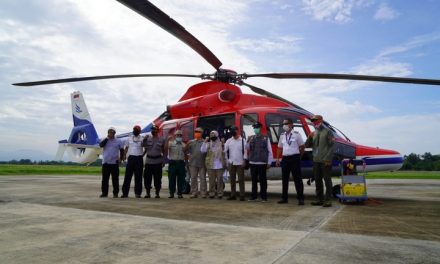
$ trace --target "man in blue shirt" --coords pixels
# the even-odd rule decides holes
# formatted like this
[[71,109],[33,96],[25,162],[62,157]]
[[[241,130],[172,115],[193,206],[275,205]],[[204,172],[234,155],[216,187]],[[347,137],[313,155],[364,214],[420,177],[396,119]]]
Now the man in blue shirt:
[[100,197],[103,198],[108,196],[109,180],[110,174],[112,177],[113,193],[113,197],[116,198],[118,197],[119,189],[119,163],[123,154],[123,143],[118,139],[114,137],[116,133],[115,128],[111,127],[108,130],[108,134],[106,138],[101,141],[99,145],[103,148],[102,173],[102,181],[101,188],[102,192]]

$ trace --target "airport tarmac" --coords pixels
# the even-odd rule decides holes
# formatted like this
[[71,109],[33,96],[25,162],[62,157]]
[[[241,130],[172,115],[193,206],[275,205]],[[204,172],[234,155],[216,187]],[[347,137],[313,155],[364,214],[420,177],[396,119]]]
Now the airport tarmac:
[[[165,176],[160,199],[135,199],[132,188],[128,199],[100,198],[100,176],[69,175],[65,176],[0,176],[0,263],[229,263],[436,263],[440,263],[440,180],[367,180],[369,199],[364,205],[344,205],[335,200],[330,208],[316,207],[309,205],[314,197],[314,186],[305,186],[306,206],[296,205],[294,185],[290,185],[289,204],[277,204],[281,190],[281,181],[269,181],[269,199],[268,203],[231,201],[216,199],[189,199],[188,194],[182,199],[168,199],[167,181]],[[250,184],[246,183],[246,190],[250,191]]]

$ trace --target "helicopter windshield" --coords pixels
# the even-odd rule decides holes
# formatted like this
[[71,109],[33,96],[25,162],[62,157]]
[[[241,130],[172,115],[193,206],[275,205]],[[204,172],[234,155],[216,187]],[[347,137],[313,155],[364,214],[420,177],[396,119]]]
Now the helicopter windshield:
[[[344,139],[348,141],[350,141],[350,139],[338,129],[334,127],[328,123],[324,121],[323,124],[326,127],[330,129],[333,133],[335,138],[339,138]],[[307,124],[311,132],[313,132],[315,129],[311,120],[309,119],[307,119]]]

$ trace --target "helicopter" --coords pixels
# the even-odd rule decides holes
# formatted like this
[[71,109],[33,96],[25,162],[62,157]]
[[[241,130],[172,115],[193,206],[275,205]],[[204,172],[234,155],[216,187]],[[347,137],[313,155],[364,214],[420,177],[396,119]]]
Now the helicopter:
[[[186,44],[213,66],[216,72],[212,74],[133,74],[97,76],[49,80],[35,82],[17,83],[13,85],[26,86],[118,78],[149,77],[168,77],[199,78],[205,81],[189,88],[176,104],[169,105],[166,110],[153,121],[142,129],[142,133],[149,133],[153,124],[158,125],[162,136],[169,136],[177,129],[181,129],[184,134],[184,140],[190,140],[195,127],[201,126],[207,131],[215,129],[219,131],[221,137],[228,138],[228,129],[233,125],[239,127],[244,136],[248,137],[253,135],[251,126],[256,120],[263,124],[262,132],[268,135],[275,150],[282,129],[281,124],[283,119],[288,117],[294,120],[295,130],[301,133],[304,139],[314,131],[310,119],[313,114],[296,104],[244,81],[250,78],[295,79],[333,79],[440,85],[440,80],[363,75],[319,73],[281,73],[239,74],[235,71],[221,68],[222,62],[206,47],[182,26],[158,8],[148,1],[117,0],[121,3],[159,26]],[[339,159],[344,158],[351,158],[362,159],[366,166],[367,171],[386,171],[399,169],[403,163],[403,159],[399,152],[356,144],[328,122],[323,123],[335,133],[335,160],[333,165],[334,173],[338,173]],[[72,93],[72,110],[74,118],[74,127],[68,139],[59,142],[61,146],[70,151],[75,161],[82,163],[88,163],[98,158],[100,151],[97,145],[98,138],[81,93]],[[310,150],[308,150],[302,161],[303,172],[311,171],[311,163]],[[244,94],[238,86],[246,86],[259,95]],[[275,170],[267,175],[269,179],[278,174]],[[128,137],[130,133],[120,134],[120,138]],[[60,148],[58,155],[64,149]]]

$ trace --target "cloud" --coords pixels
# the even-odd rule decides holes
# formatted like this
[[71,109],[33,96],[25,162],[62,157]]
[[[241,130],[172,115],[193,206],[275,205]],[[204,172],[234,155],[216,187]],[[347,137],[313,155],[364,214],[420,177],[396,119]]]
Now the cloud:
[[399,116],[387,116],[373,120],[349,119],[345,122],[339,125],[341,130],[350,130],[352,135],[347,135],[356,143],[369,146],[385,148],[397,150],[402,154],[431,152],[433,154],[440,154],[440,141],[436,140],[438,132],[438,125],[440,122],[440,112],[428,115],[423,115],[415,114]]
[[399,12],[396,11],[390,7],[385,3],[381,3],[381,4],[375,14],[374,17],[375,20],[385,21],[388,20],[392,20],[396,18],[400,15]]
[[408,51],[424,47],[424,46],[438,42],[440,42],[440,32],[433,32],[433,33],[416,36],[405,42],[399,45],[397,45],[385,48],[379,53],[377,57],[384,57],[401,53],[409,52]]
[[271,39],[266,38],[258,39],[250,39],[240,38],[239,40],[231,41],[230,44],[242,50],[246,51],[250,51],[260,53],[288,52],[298,52],[301,50],[300,43],[303,39],[301,37],[285,36],[280,37]]
[[356,74],[367,75],[392,76],[397,77],[402,77],[412,75],[411,66],[409,63],[395,62],[388,58],[379,57],[381,58],[376,58],[368,61],[361,65],[354,67],[353,70]]
[[338,23],[346,23],[352,21],[352,10],[363,7],[369,5],[370,1],[366,0],[303,0],[303,9],[307,14],[312,16],[314,20],[323,21],[328,21]]

